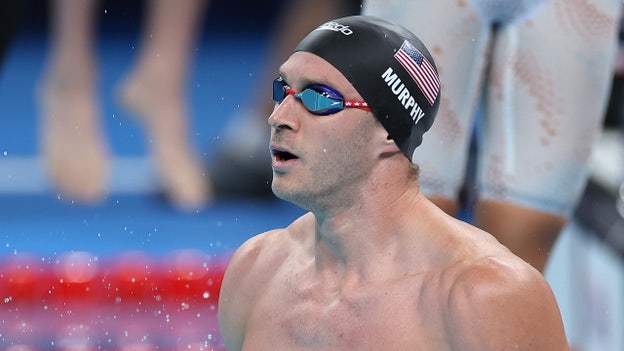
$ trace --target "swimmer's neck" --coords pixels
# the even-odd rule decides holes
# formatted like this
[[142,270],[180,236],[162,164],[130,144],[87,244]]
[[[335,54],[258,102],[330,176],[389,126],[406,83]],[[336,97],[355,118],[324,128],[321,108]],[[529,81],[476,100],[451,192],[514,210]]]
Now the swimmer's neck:
[[[315,266],[319,271],[327,270],[347,274],[354,274],[360,279],[374,279],[379,273],[378,267],[382,266],[391,267],[394,260],[400,259],[402,253],[406,253],[406,249],[419,241],[415,237],[419,234],[418,226],[413,224],[420,220],[417,214],[432,205],[417,188],[411,187],[395,198],[375,198],[344,210],[320,214],[314,212],[315,230],[314,252]],[[415,249],[411,246],[409,250]]]

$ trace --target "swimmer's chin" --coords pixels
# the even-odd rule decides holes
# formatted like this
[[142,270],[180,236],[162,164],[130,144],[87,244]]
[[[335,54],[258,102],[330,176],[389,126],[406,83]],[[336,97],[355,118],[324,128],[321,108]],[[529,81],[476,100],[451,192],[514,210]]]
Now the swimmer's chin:
[[[275,196],[280,199],[291,203],[305,210],[310,210],[309,202],[308,198],[304,195],[300,193],[284,189],[275,184],[275,181],[272,185],[272,191]],[[276,176],[274,173],[274,177]]]

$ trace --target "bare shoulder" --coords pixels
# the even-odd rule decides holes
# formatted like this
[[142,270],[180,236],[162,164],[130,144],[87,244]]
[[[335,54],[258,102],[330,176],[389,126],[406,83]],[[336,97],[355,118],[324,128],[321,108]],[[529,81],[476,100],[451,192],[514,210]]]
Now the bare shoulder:
[[294,242],[303,236],[298,234],[304,231],[305,222],[309,220],[309,213],[294,221],[291,225],[284,229],[276,229],[262,233],[250,238],[236,250],[229,262],[224,280],[229,280],[233,278],[237,280],[237,290],[239,290],[240,284],[245,282],[240,279],[248,278],[251,283],[257,278],[267,279],[270,274],[274,271],[274,266],[279,265],[290,252],[289,248],[294,245],[298,245]]
[[456,274],[448,293],[448,317],[446,321],[453,350],[568,350],[567,342],[559,309],[551,289],[542,274],[520,259],[512,255],[503,254],[484,257],[462,267]]
[[221,291],[222,301],[226,304],[236,298],[241,297],[248,301],[256,294],[262,290],[262,286],[269,282],[276,270],[285,259],[289,252],[288,248],[292,245],[291,240],[291,227],[284,229],[276,229],[259,234],[249,239],[235,251],[228,264],[223,281]]
[[268,231],[250,238],[236,250],[229,262],[222,283],[219,299],[219,322],[222,335],[229,350],[240,350],[245,324],[251,309],[270,283],[277,270],[286,259],[287,255],[291,252],[290,248],[294,245],[293,238],[300,229],[302,219],[300,218],[287,228]]

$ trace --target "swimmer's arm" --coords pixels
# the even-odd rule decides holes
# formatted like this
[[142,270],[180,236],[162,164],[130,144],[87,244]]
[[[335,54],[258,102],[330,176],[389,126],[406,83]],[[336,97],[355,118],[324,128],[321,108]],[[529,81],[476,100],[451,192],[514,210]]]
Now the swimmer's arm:
[[237,282],[240,278],[243,258],[240,256],[245,256],[243,246],[237,250],[231,259],[226,270],[222,283],[219,297],[218,312],[219,325],[221,336],[227,350],[232,351],[237,351],[242,350],[244,338],[244,328],[245,312],[237,302],[240,300]]
[[241,351],[244,344],[246,324],[248,315],[253,304],[254,293],[258,291],[254,279],[254,269],[257,269],[258,256],[261,250],[262,234],[250,239],[241,246],[234,254],[230,260],[223,279],[220,292],[218,314],[221,336],[228,351]]
[[449,312],[447,322],[449,339],[453,350],[471,351],[496,350],[542,350],[565,351],[569,350],[558,306],[549,285],[540,273],[527,266],[520,264],[505,262],[489,257],[460,275],[450,291],[448,304]]

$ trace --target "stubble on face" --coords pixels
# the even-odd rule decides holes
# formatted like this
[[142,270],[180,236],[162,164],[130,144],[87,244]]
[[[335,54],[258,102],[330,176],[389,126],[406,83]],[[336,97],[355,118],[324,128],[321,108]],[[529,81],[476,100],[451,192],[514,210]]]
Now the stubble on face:
[[[274,174],[272,189],[277,197],[295,204],[307,210],[342,204],[346,205],[358,201],[360,194],[360,186],[367,178],[370,173],[372,166],[371,138],[373,130],[379,126],[372,116],[361,115],[357,122],[337,123],[335,127],[322,132],[317,139],[319,143],[310,142],[301,156],[304,161],[302,168],[295,171],[301,176],[288,179],[291,174]],[[358,118],[353,114],[345,113],[334,118]],[[360,114],[367,113],[362,111],[348,111]]]

